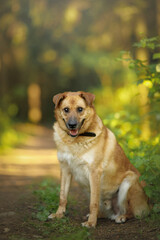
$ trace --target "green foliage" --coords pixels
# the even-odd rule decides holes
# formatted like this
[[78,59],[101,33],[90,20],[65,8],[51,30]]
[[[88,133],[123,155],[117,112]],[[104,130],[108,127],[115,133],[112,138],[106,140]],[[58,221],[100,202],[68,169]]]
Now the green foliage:
[[35,190],[34,192],[40,201],[37,207],[38,213],[37,211],[36,218],[39,219],[41,221],[45,221],[49,215],[50,213],[55,212],[58,207],[59,199],[59,193],[60,189],[59,186],[55,185],[55,184],[52,180],[48,179],[46,179],[40,184],[39,189]]
[[4,151],[8,150],[9,148],[14,146],[20,142],[21,142],[24,137],[25,136],[21,133],[17,131],[13,128],[13,124],[11,120],[10,121],[10,116],[14,114],[16,110],[16,107],[14,105],[10,105],[8,109],[8,114],[3,112],[0,108],[0,150],[1,152]]
[[146,183],[145,191],[149,198],[150,198],[151,202],[155,204],[155,206],[153,209],[156,213],[156,208],[158,211],[158,205],[159,207],[159,212],[160,210],[160,198],[159,200],[160,192],[159,184],[160,180],[160,151],[159,147],[160,141],[160,136],[157,137],[149,141],[143,142],[141,141],[140,145],[139,147],[132,150],[134,154],[133,153],[133,157],[131,160],[134,164],[140,171],[142,175],[140,179],[140,180],[144,180]]
[[[151,216],[153,219],[159,216],[160,208],[160,189],[159,185],[160,179],[160,136],[158,131],[160,124],[160,70],[159,66],[160,54],[157,48],[160,47],[160,37],[155,37],[151,38],[146,38],[142,39],[139,43],[134,44],[134,47],[139,48],[143,48],[147,51],[151,50],[150,55],[152,56],[149,63],[149,59],[143,60],[138,59],[134,59],[129,52],[123,51],[121,52],[121,56],[118,60],[128,63],[129,68],[136,72],[137,76],[137,85],[143,85],[147,88],[148,94],[147,111],[142,109],[147,106],[140,107],[138,112],[132,105],[131,102],[128,102],[128,106],[123,104],[123,110],[114,112],[112,114],[108,113],[104,119],[104,123],[115,133],[117,137],[119,142],[130,160],[140,172],[141,174],[140,180],[144,180],[146,182],[145,191],[153,205],[152,212]],[[150,136],[144,140],[142,136],[142,131],[146,131],[142,127],[146,120],[151,123],[148,126],[151,132]],[[140,114],[141,108],[144,114],[145,115]]]
[[157,129],[159,129],[160,127],[160,54],[159,50],[160,44],[160,37],[158,36],[159,37],[148,38],[144,38],[140,40],[140,42],[134,44],[134,50],[136,53],[138,47],[138,49],[143,49],[146,54],[146,58],[148,55],[148,59],[143,59],[143,60],[135,58],[132,56],[131,52],[121,51],[120,56],[117,60],[124,62],[126,62],[131,70],[135,71],[137,78],[136,82],[137,84],[146,88],[148,93],[148,100],[147,98],[145,102],[141,103],[144,104],[144,109],[146,107],[151,110],[146,113],[147,114],[151,124],[150,126],[154,133],[157,133]]
[[[139,43],[135,43],[133,46],[135,47],[142,48],[144,48],[146,51],[153,50],[147,53],[151,55],[151,59],[147,59],[143,60],[132,58],[131,53],[123,51],[121,53],[121,57],[117,59],[129,62],[129,66],[130,68],[135,70],[137,74],[138,78],[137,83],[140,84],[144,84],[148,89],[148,95],[151,102],[160,102],[160,54],[159,50],[160,44],[160,37],[154,37],[152,38],[145,38],[141,39]],[[124,53],[125,54],[129,55],[128,56],[127,58],[123,58]],[[150,61],[152,62],[150,64],[149,60]]]
[[[71,222],[71,220],[67,217],[60,219],[55,219],[49,222],[46,222],[47,219],[49,214],[56,211],[58,207],[59,201],[59,194],[60,188],[54,183],[52,179],[47,179],[43,181],[42,181],[37,190],[34,190],[34,194],[37,196],[38,202],[38,203],[36,207],[36,213],[32,214],[34,219],[38,219],[39,223],[33,223],[35,227],[41,227],[42,234],[47,237],[47,236],[51,237],[48,239],[55,239],[55,232],[57,235],[56,239],[63,239],[61,240],[74,239],[80,240],[82,239],[87,240],[91,239],[90,233],[88,230],[76,225],[75,223]],[[53,237],[52,236],[52,232],[53,234],[54,232]]]
[[160,47],[160,37],[156,36],[156,37],[147,38],[143,38],[139,41],[141,42],[135,43],[133,45],[134,47],[143,48],[148,48],[154,50],[159,47]]

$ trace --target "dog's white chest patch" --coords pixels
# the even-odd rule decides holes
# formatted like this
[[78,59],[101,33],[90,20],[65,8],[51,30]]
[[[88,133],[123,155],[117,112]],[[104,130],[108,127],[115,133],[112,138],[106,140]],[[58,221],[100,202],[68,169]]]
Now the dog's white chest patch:
[[76,157],[78,156],[72,154],[69,152],[64,152],[60,151],[59,153],[58,151],[58,158],[61,163],[67,163],[76,181],[83,185],[87,187],[89,186],[89,166],[92,162],[94,160],[93,151],[90,151],[84,154],[80,157]]

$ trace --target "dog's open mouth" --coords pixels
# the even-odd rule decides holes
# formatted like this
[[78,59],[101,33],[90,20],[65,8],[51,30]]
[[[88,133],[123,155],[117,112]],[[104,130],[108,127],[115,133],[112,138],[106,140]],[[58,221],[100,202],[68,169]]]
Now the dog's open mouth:
[[70,130],[69,132],[70,136],[75,137],[77,136],[79,131],[77,130],[79,129],[73,129],[75,130]]

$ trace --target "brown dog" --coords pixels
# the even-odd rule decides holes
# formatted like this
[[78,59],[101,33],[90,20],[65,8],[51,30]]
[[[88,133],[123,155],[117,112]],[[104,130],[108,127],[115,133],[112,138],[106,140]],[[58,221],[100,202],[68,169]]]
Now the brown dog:
[[118,223],[122,223],[134,216],[142,217],[149,213],[149,207],[147,202],[147,198],[143,190],[142,185],[139,181],[139,172],[129,161],[119,144],[118,144],[114,135],[111,131],[104,126],[101,120],[96,114],[93,104],[95,97],[93,94],[84,92],[65,92],[54,96],[53,101],[55,104],[55,114],[57,121],[54,125],[54,139],[56,143],[58,151],[58,159],[60,163],[61,171],[61,186],[59,207],[56,213],[49,216],[49,218],[59,218],[63,217],[66,209],[67,200],[72,174],[77,181],[87,189],[90,194],[90,211],[88,220],[81,225],[88,227],[95,227],[97,222],[97,217],[108,217]]

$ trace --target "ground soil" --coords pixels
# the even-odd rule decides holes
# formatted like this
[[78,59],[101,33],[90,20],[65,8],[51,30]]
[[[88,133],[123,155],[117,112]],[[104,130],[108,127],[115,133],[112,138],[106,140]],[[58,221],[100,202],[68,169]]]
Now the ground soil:
[[[0,240],[22,240],[43,239],[38,228],[29,224],[29,219],[32,218],[32,212],[34,211],[34,207],[37,200],[33,194],[32,186],[38,185],[45,177],[52,176],[55,181],[59,182],[59,167],[56,155],[56,150],[52,138],[52,130],[39,126],[40,127],[35,127],[28,125],[30,126],[25,126],[25,132],[29,133],[30,135],[25,143],[7,153],[0,156]],[[106,219],[99,219],[96,229],[92,231],[92,239],[99,239],[103,240],[106,239],[117,240],[121,239],[125,240],[140,239],[151,240],[160,239],[160,227],[156,221],[156,223],[143,221],[142,220],[132,219],[123,224],[116,224],[116,223]],[[68,210],[68,216],[72,221],[79,225],[84,221],[84,217],[88,212],[88,202],[80,187],[74,183],[73,183],[70,195],[71,194],[76,199],[77,205],[72,206],[71,203]],[[55,232],[55,240],[57,235]],[[24,125],[22,129],[24,132]]]

